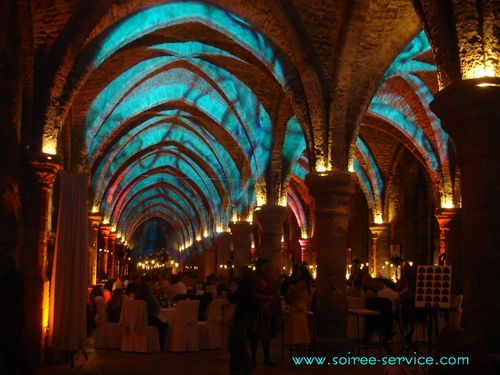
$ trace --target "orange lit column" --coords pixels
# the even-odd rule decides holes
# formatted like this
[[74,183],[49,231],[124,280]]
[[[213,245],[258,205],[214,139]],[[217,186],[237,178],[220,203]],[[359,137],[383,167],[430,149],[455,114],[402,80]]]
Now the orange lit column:
[[440,208],[436,210],[435,216],[438,222],[440,230],[440,245],[437,256],[437,260],[438,264],[443,265],[447,264],[448,251],[447,246],[447,234],[449,230],[449,222],[453,219],[457,212],[457,209]]
[[283,226],[287,219],[287,208],[285,207],[273,205],[265,205],[258,208],[255,212],[255,217],[260,225],[260,241],[259,248],[260,252],[259,256],[263,256],[269,260],[271,264],[272,272],[273,276],[278,279],[281,275],[282,265],[281,263],[282,259],[281,251],[282,247],[281,241],[283,234]]
[[312,252],[311,239],[309,238],[306,239],[302,238],[298,240],[300,245],[301,254],[300,259],[301,262],[304,262],[308,264],[308,265],[312,265]]
[[315,199],[313,245],[317,251],[317,287],[316,302],[318,342],[318,347],[320,351],[344,352],[347,345],[346,331],[346,317],[347,313],[346,302],[346,269],[347,233],[352,197],[355,191],[356,180],[352,173],[344,171],[333,171],[321,173],[309,173],[306,177],[306,182],[310,195]]
[[233,248],[233,264],[237,276],[241,268],[250,262],[250,258],[252,225],[246,221],[239,221],[234,223],[230,223],[229,226],[231,231]]
[[109,241],[109,273],[108,278],[114,278],[115,276],[115,270],[116,264],[115,266],[116,254],[116,245],[117,233],[115,232],[111,232],[110,231],[108,243]]
[[98,233],[99,223],[101,219],[100,215],[93,213],[89,214],[89,285],[96,285],[97,281],[98,246]]
[[456,148],[461,180],[462,214],[464,251],[463,258],[464,288],[464,310],[463,317],[464,327],[484,339],[488,349],[494,352],[500,351],[500,321],[497,316],[500,309],[500,299],[492,296],[500,296],[500,284],[491,280],[500,268],[500,137],[499,133],[500,115],[500,78],[482,78],[453,83],[435,95],[435,99],[430,108],[440,117],[443,128],[450,134]]
[[370,265],[370,271],[374,277],[378,277],[379,274],[383,277],[389,278],[390,274],[388,269],[386,266],[383,270],[382,267],[388,259],[390,255],[389,252],[388,240],[389,232],[389,224],[371,224],[369,228],[371,235],[371,247],[369,263]]
[[21,188],[23,212],[24,241],[20,254],[20,269],[23,273],[25,278],[25,311],[30,311],[26,316],[25,337],[27,346],[26,350],[33,365],[38,367],[44,360],[44,354],[45,340],[48,327],[49,303],[49,281],[47,277],[47,235],[51,228],[49,226],[52,201],[52,190],[60,164],[55,161],[53,156],[39,155],[31,157],[25,168],[24,184]]
[[102,225],[98,228],[100,229],[101,236],[103,240],[102,259],[102,269],[101,267],[102,272],[100,276],[101,279],[105,278],[109,278],[108,271],[108,264],[109,242],[109,235],[111,231],[111,227],[108,225]]

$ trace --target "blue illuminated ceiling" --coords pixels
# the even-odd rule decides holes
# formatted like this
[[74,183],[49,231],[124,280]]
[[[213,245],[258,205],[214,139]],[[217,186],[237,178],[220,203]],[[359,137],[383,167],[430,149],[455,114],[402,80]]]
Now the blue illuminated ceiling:
[[[86,105],[82,124],[87,162],[91,171],[91,186],[94,210],[98,212],[128,240],[145,221],[155,218],[166,221],[176,232],[178,249],[183,249],[199,239],[227,229],[229,221],[235,216],[243,218],[256,204],[256,184],[267,175],[270,159],[273,127],[267,107],[262,102],[262,90],[256,92],[248,72],[255,72],[255,61],[259,61],[272,86],[282,91],[285,85],[284,70],[272,44],[245,20],[215,6],[198,2],[182,1],[153,6],[123,19],[88,43],[81,55],[87,65],[88,83],[82,90],[94,96]],[[243,53],[237,53],[226,44],[195,40],[175,40],[148,36],[180,25],[193,23],[200,24],[230,39]],[[118,72],[114,67],[127,57],[131,62]]]
[[[283,53],[248,21],[216,6],[197,1],[175,1],[143,9],[123,19],[87,41],[76,64],[89,78],[81,90],[82,101],[75,100],[74,107],[81,107],[85,115],[75,120],[75,128],[80,127],[86,163],[91,172],[91,188],[94,210],[127,239],[134,238],[134,232],[150,219],[164,221],[175,231],[178,249],[184,249],[200,239],[228,229],[229,222],[234,218],[245,219],[255,206],[261,182],[269,177],[275,149],[280,147],[282,180],[285,186],[291,174],[302,180],[309,169],[304,134],[297,119],[290,110],[284,118],[288,119],[281,143],[275,139],[274,92],[281,96],[287,85],[286,62]],[[432,98],[431,91],[416,72],[433,72],[435,67],[416,58],[430,49],[422,33],[400,54],[386,72],[384,81],[369,107],[370,115],[381,119],[402,134],[421,154],[428,169],[439,175],[447,159],[447,138],[436,119],[429,114],[430,129],[423,129],[404,96],[390,95],[385,84],[395,77],[405,79],[426,107]],[[378,211],[383,210],[384,178],[369,145],[360,136],[356,141],[356,154],[351,162],[372,209]],[[194,24],[201,25],[220,39],[213,43],[207,38],[165,37],[169,29],[185,25],[188,31]],[[304,201],[296,191],[290,191],[289,204],[302,226],[308,227]]]

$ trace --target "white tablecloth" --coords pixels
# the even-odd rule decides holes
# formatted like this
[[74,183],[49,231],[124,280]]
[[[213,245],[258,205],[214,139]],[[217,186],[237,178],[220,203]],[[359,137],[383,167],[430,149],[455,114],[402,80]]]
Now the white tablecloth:
[[161,308],[159,314],[159,318],[165,323],[170,324],[174,321],[175,317],[176,309],[174,308]]

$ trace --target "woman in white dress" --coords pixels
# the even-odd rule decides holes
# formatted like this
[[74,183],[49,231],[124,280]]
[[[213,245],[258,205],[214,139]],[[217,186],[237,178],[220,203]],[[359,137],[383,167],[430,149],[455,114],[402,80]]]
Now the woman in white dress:
[[310,274],[305,266],[296,266],[292,274],[290,282],[286,292],[286,300],[289,306],[287,321],[284,334],[285,344],[291,348],[304,349],[311,343],[311,340],[307,316],[308,306],[310,300],[311,278]]

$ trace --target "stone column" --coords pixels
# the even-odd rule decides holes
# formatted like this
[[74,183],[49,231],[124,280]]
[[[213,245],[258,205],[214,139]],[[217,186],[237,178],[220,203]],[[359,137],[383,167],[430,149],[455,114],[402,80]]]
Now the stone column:
[[94,286],[97,282],[97,269],[98,249],[98,235],[99,223],[101,219],[100,215],[93,213],[89,214],[89,276],[89,284]]
[[24,179],[24,183],[21,187],[23,214],[24,240],[19,258],[19,267],[25,278],[25,303],[26,319],[25,334],[26,350],[33,366],[37,367],[44,362],[44,355],[45,341],[48,327],[50,282],[47,277],[47,235],[50,230],[48,226],[51,204],[52,188],[61,165],[52,156],[41,155],[31,156],[26,167],[26,175]]
[[115,266],[116,250],[117,252],[116,245],[117,233],[115,232],[111,232],[110,231],[108,243],[109,241],[109,267],[108,278],[112,279],[113,278],[115,277],[115,270],[116,264]]
[[352,173],[344,171],[333,171],[321,173],[309,173],[306,177],[306,182],[310,195],[315,199],[313,244],[317,251],[317,285],[316,302],[318,350],[327,353],[345,353],[348,346],[346,335],[346,316],[347,312],[346,295],[346,266],[347,232],[352,199],[356,185],[356,179]]
[[374,274],[376,278],[379,275],[386,278],[390,278],[390,273],[388,267],[381,268],[384,266],[390,255],[389,244],[389,224],[371,224],[369,228],[372,238],[370,256],[369,262],[370,266],[370,272]]
[[255,210],[255,216],[261,228],[260,241],[260,256],[267,258],[270,262],[272,270],[272,274],[274,278],[279,279],[282,271],[281,257],[281,241],[283,234],[283,226],[287,219],[288,212],[286,207],[269,205],[265,205]]
[[201,241],[201,245],[203,250],[203,260],[204,276],[205,280],[208,275],[216,273],[216,254],[213,243],[211,238],[205,238]]
[[233,252],[233,261],[234,269],[237,275],[239,275],[240,268],[249,263],[250,259],[251,239],[252,229],[252,225],[245,221],[240,221],[229,224],[232,236]]
[[500,114],[500,78],[482,78],[455,82],[435,95],[435,99],[430,108],[440,117],[442,126],[450,135],[456,147],[457,159],[461,173],[462,214],[464,242],[463,268],[464,276],[464,310],[463,317],[464,327],[482,338],[491,352],[500,352],[500,321],[498,317],[500,310],[500,299],[494,297],[500,295],[500,284],[492,281],[500,268],[500,230],[500,139],[499,134]]
[[309,238],[301,238],[300,240],[299,238],[300,248],[301,250],[300,261],[303,262],[307,263],[308,265],[312,265],[312,248],[311,244],[312,240]]
[[104,278],[106,276],[109,280],[109,273],[108,265],[109,243],[109,235],[111,231],[111,226],[107,225],[101,225],[99,228],[101,235],[103,239],[102,260],[102,265],[100,279]]
[[459,209],[449,208],[440,208],[436,210],[435,215],[439,225],[440,231],[440,245],[437,256],[438,262],[441,266],[447,264],[448,251],[447,240],[447,236],[449,229],[449,224],[456,214]]
[[221,232],[223,233],[218,233],[214,235],[214,242],[216,253],[216,262],[217,274],[222,274],[224,275],[229,274],[229,270],[224,271],[224,268],[220,268],[227,264],[227,260],[228,262],[230,256],[231,240],[231,234],[227,232]]

